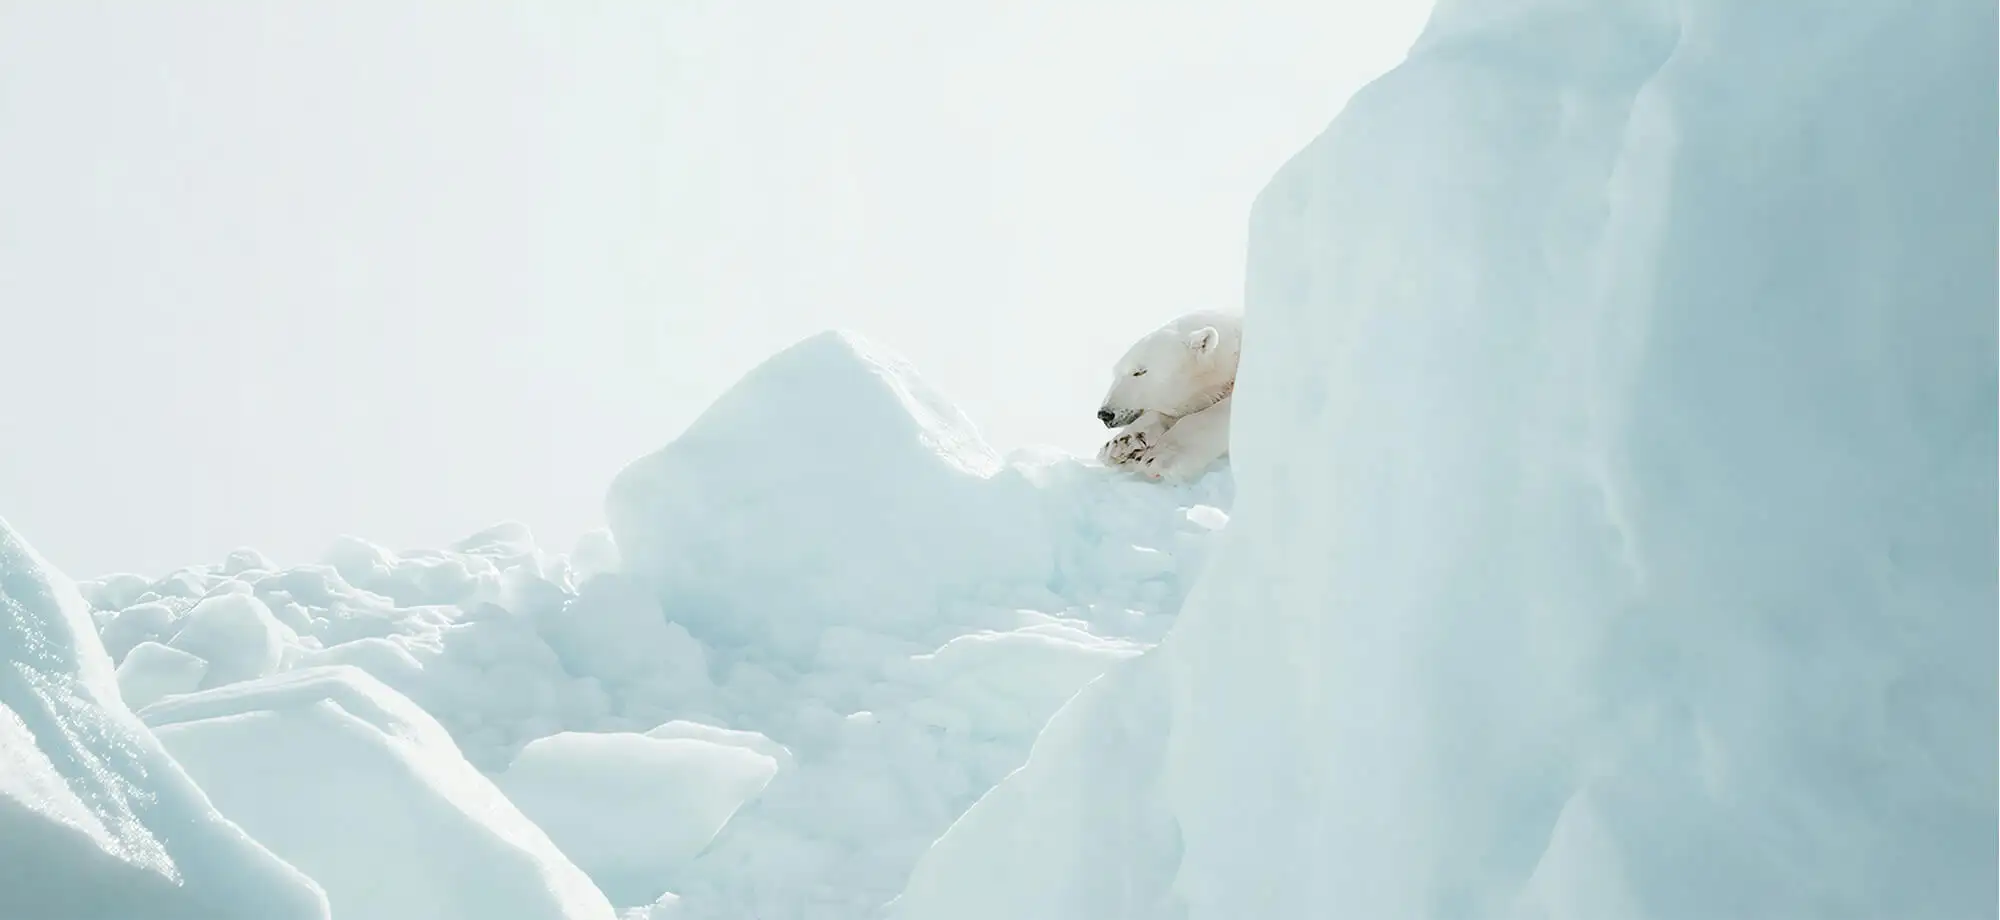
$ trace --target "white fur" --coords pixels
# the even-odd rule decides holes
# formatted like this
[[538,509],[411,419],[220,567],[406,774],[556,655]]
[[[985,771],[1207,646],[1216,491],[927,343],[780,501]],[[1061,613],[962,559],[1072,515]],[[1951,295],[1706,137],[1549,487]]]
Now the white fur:
[[1228,452],[1228,425],[1231,398],[1240,357],[1242,326],[1240,314],[1203,310],[1177,318],[1142,337],[1114,366],[1112,383],[1100,405],[1100,420],[1108,416],[1107,427],[1122,426],[1122,430],[1100,449],[1099,460],[1109,467],[1127,469],[1155,479],[1180,482],[1197,477]]

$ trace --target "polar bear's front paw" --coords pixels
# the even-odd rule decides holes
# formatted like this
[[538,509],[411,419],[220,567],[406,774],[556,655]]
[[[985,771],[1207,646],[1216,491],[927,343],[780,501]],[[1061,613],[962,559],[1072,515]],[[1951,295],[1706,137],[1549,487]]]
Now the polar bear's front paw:
[[1212,462],[1176,443],[1171,439],[1165,439],[1153,447],[1139,452],[1126,467],[1132,471],[1149,479],[1168,484],[1184,484],[1199,478]]
[[1132,465],[1139,455],[1148,450],[1154,449],[1164,441],[1171,424],[1163,415],[1148,411],[1101,447],[1098,456],[1099,461],[1107,467],[1120,467]]
[[1108,441],[1099,451],[1099,461],[1107,466],[1120,466],[1132,463],[1137,456],[1155,444],[1156,435],[1146,430],[1132,430],[1121,434]]
[[1166,443],[1162,442],[1140,450],[1134,453],[1127,463],[1130,469],[1142,476],[1157,480],[1173,478],[1177,473],[1179,453]]

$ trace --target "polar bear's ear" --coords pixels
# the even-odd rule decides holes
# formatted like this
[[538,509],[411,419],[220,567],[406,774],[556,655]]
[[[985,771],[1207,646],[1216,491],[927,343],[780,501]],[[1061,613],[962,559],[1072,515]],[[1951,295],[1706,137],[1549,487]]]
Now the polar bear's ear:
[[1219,331],[1212,326],[1205,326],[1190,334],[1187,340],[1187,344],[1191,351],[1198,357],[1207,357],[1219,343]]

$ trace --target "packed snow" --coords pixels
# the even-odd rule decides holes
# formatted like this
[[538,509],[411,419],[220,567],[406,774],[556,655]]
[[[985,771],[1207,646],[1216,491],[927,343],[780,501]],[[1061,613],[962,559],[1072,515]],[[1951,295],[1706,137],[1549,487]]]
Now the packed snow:
[[1994,4],[1867,1],[1813,7],[1725,2],[1442,2],[1407,62],[1354,97],[1332,127],[1281,171],[1254,206],[1234,456],[1241,493],[1224,542],[1163,643],[1076,697],[1043,734],[1026,765],[986,796],[922,859],[893,915],[902,920],[1366,917],[1397,918],[1994,917],[1996,908],[1996,381]]
[[771,357],[677,437],[608,483],[606,529],[559,553],[503,523],[442,549],[400,550],[342,537],[315,564],[279,564],[248,548],[162,577],[121,573],[72,584],[0,525],[0,916],[713,920],[1208,920],[1307,917],[1993,917],[1996,853],[1996,590],[1995,129],[1991,5],[1861,0],[1802,17],[1720,0],[1594,4],[1460,0],[1442,3],[1406,63],[1369,87],[1271,183],[1252,209],[1244,353],[1227,464],[1187,486],[1163,486],[1055,452],[1000,453],[904,359],[856,334],[829,331]]
[[671,444],[633,464],[608,490],[610,531],[588,535],[569,554],[544,551],[524,526],[502,523],[440,550],[399,551],[343,537],[315,564],[279,566],[251,550],[153,579],[121,573],[82,583],[123,693],[225,816],[324,888],[337,916],[593,917],[617,908],[656,918],[866,918],[896,895],[919,855],[980,795],[1020,764],[1047,720],[1076,690],[1159,641],[1227,521],[1234,487],[1226,464],[1188,487],[1163,487],[1052,451],[997,455],[953,404],[887,348],[844,331],[809,338],[755,369]]

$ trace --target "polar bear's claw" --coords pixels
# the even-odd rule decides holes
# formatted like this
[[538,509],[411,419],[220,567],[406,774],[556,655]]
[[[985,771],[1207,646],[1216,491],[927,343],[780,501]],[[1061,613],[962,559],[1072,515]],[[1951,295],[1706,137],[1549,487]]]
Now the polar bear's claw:
[[1109,440],[1099,451],[1099,460],[1107,466],[1125,466],[1133,463],[1146,451],[1157,448],[1163,441],[1172,422],[1156,412],[1143,413],[1140,419]]
[[1120,464],[1130,462],[1153,445],[1146,431],[1133,431],[1119,435],[1108,442],[1101,451],[1101,458],[1108,464]]
[[1170,451],[1165,450],[1166,445],[1159,444],[1133,452],[1129,460],[1129,465],[1142,475],[1159,480],[1171,463],[1172,455]]

